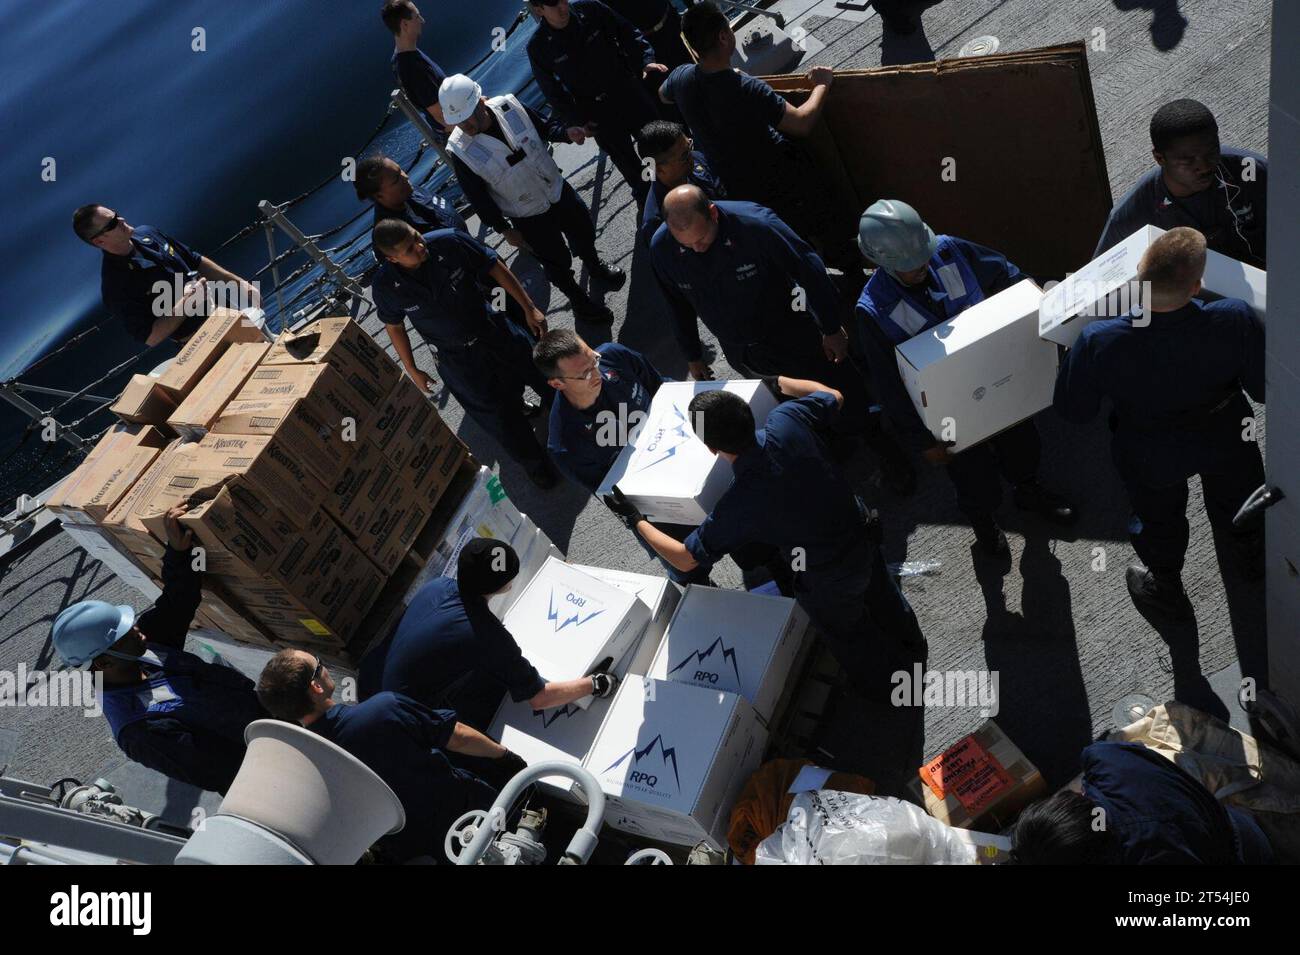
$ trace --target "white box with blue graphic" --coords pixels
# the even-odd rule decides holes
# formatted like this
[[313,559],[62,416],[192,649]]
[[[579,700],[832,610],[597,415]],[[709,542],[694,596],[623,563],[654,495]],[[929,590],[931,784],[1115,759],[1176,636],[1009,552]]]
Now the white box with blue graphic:
[[573,565],[603,581],[637,596],[650,610],[650,619],[641,637],[625,663],[627,672],[646,675],[660,643],[682,598],[682,589],[667,578],[583,565]]
[[761,381],[743,381],[669,382],[660,386],[645,417],[611,467],[597,491],[598,497],[610,494],[615,485],[652,522],[700,525],[732,482],[731,464],[712,454],[695,435],[686,415],[692,397],[703,391],[723,389],[738,395],[748,403],[758,428],[762,428],[770,411],[777,405],[775,399]]
[[[548,682],[581,678],[607,657],[617,663],[633,648],[650,618],[650,608],[633,594],[602,581],[560,559],[549,557],[511,606],[502,621],[526,657]],[[589,697],[578,705],[590,703]]]
[[689,585],[645,674],[653,678],[738,693],[752,704],[761,721],[770,724],[794,664],[807,638],[809,619],[798,603],[791,598]]
[[739,695],[679,683],[628,675],[617,693],[584,764],[601,785],[607,797],[605,823],[615,829],[658,841],[688,846],[704,840],[719,850],[725,847],[731,808],[745,782],[759,765],[768,738],[752,707]]

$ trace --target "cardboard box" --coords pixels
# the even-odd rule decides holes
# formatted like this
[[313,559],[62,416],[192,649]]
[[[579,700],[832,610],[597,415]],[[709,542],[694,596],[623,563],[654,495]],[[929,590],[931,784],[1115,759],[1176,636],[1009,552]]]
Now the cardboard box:
[[523,654],[548,682],[575,679],[588,673],[607,656],[618,662],[632,647],[649,621],[649,609],[633,595],[603,582],[553,557],[547,560],[533,579],[526,584],[504,618],[504,625],[517,642]]
[[430,428],[410,443],[403,438],[390,444],[390,450],[401,447],[401,454],[403,480],[411,484],[427,500],[435,502],[455,475],[468,453],[467,446],[439,419],[432,419]]
[[989,719],[974,733],[964,737],[922,766],[912,788],[932,816],[953,827],[995,832],[1005,829],[1027,804],[1047,794],[1047,784],[1037,769],[993,721]]
[[412,588],[412,592],[428,580],[445,573],[454,577],[457,558],[461,549],[468,540],[477,536],[488,537],[509,542],[514,540],[527,518],[513,505],[501,484],[499,477],[485,467],[481,467],[476,474],[473,483],[450,518],[442,535]]
[[750,702],[761,721],[770,725],[794,663],[805,642],[810,624],[806,613],[791,599],[694,585],[688,586],[645,675],[658,680],[669,680],[738,694]]
[[81,465],[58,486],[46,502],[46,506],[65,523],[100,524],[145,473],[168,443],[167,436],[151,425],[120,424],[111,428],[89,453]]
[[376,444],[396,465],[401,466],[421,436],[435,430],[442,420],[431,400],[409,377],[403,374],[393,389],[380,405],[369,426],[368,435]]
[[291,457],[299,462],[327,487],[333,485],[353,451],[372,411],[341,377],[327,365],[288,365],[269,367],[262,365],[257,368],[210,429],[210,434],[268,435],[276,437]]
[[230,344],[241,342],[265,342],[265,337],[262,331],[238,312],[222,307],[213,311],[200,327],[186,342],[159,379],[158,385],[171,394],[178,404],[186,397],[222,356]]
[[307,544],[300,554],[283,555],[269,573],[284,582],[289,592],[319,619],[331,633],[317,633],[322,638],[338,637],[346,640],[363,624],[365,615],[379,595],[386,577],[356,546],[339,526],[323,512],[319,512],[319,526],[304,536]]
[[250,620],[247,610],[240,605],[220,582],[205,576],[202,587],[202,598],[199,612],[205,616],[212,627],[228,634],[245,643],[249,643],[269,649],[276,649],[274,641]]
[[394,389],[402,375],[401,369],[361,325],[344,316],[322,319],[295,333],[286,332],[279,337],[264,360],[263,365],[328,364],[359,394],[369,408],[376,408]]
[[147,502],[157,484],[164,478],[173,457],[186,443],[179,439],[174,439],[163,448],[144,473],[105,517],[101,525],[112,533],[120,540],[131,540],[131,552],[143,551],[149,548],[151,541],[161,548],[163,542],[157,538],[145,527],[137,513]]
[[[1057,46],[972,57],[946,57],[938,61],[886,65],[872,70],[836,70],[834,90],[811,134],[800,142],[816,164],[817,187],[829,195],[828,210],[839,218],[827,230],[845,237],[856,235],[858,213],[880,197],[901,197],[914,207],[934,229],[997,249],[1031,276],[1059,277],[1088,259],[1113,205],[1104,145],[1097,117],[1089,67],[1097,56],[1081,41]],[[794,75],[767,78],[774,89],[798,105],[812,88],[803,64]],[[956,171],[955,178],[934,171]]]
[[270,346],[264,342],[245,342],[231,345],[207,374],[197,383],[192,391],[168,417],[166,423],[179,434],[193,441],[201,439],[227,404],[240,390],[260,359],[265,355]]
[[953,453],[965,450],[1051,406],[1058,364],[1057,348],[1038,337],[1038,309],[1043,293],[1033,281],[1025,280],[974,305],[952,319],[917,334],[895,349],[900,376],[920,417],[937,440],[954,440]]
[[700,525],[732,481],[731,465],[713,453],[696,437],[687,418],[688,405],[696,393],[723,388],[747,400],[759,429],[777,402],[761,381],[665,382],[654,397],[646,417],[612,465],[597,492],[598,497],[611,493],[615,484],[648,520],[688,525]]
[[154,425],[160,427],[166,425],[167,419],[176,409],[176,399],[166,390],[159,385],[158,379],[142,374],[136,374],[131,377],[117,401],[109,408],[118,418],[127,423]]
[[227,552],[236,557],[252,576],[261,576],[271,572],[291,542],[303,540],[300,530],[275,507],[239,479],[225,483],[211,499],[192,507],[180,520],[182,525],[191,529],[202,546],[209,552]]
[[667,578],[575,564],[573,566],[609,584],[634,595],[650,609],[650,618],[640,640],[627,661],[626,672],[646,676],[668,626],[682,599],[682,588]]
[[503,593],[494,595],[488,599],[489,610],[499,619],[503,619],[520,595],[549,559],[564,560],[562,553],[553,545],[549,538],[524,514],[524,522],[509,542],[519,558],[520,569],[510,589]]
[[240,605],[248,609],[261,608],[283,609],[299,611],[306,615],[311,614],[288,590],[282,582],[271,576],[253,577],[230,577],[222,575],[218,578],[220,583]]
[[[1139,262],[1147,249],[1165,230],[1147,224],[1052,288],[1045,294],[1040,308],[1039,334],[1043,339],[1068,347],[1072,346],[1086,325],[1097,319],[1123,316],[1141,303],[1137,279]],[[1202,283],[1207,298],[1229,297],[1244,299],[1262,319],[1265,313],[1267,273],[1208,249],[1206,267]]]
[[629,675],[620,687],[583,765],[596,776],[607,796],[606,824],[618,830],[669,843],[688,846],[704,840],[718,850],[724,849],[732,805],[749,777],[758,766],[768,737],[748,702],[734,694]]
[[155,581],[153,574],[135,557],[124,550],[106,530],[93,525],[65,523],[62,530],[93,560],[99,561],[110,574],[139,591],[145,604],[153,604],[161,594],[161,589]]
[[256,486],[269,498],[287,504],[283,509],[291,520],[306,520],[309,514],[331,498],[329,491],[296,457],[292,447],[278,436],[226,434],[211,433],[194,446],[190,459],[195,467],[245,478],[249,484]]

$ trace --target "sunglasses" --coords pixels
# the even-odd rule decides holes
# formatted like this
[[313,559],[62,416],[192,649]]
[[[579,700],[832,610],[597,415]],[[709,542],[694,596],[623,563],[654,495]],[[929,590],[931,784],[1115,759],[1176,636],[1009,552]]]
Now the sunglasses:
[[99,230],[90,236],[91,240],[101,237],[119,226],[123,221],[120,215],[114,214],[110,220]]

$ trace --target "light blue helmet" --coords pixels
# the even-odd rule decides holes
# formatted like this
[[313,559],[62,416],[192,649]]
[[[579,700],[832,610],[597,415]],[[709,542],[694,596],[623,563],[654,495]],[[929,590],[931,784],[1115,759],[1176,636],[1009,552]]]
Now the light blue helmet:
[[925,265],[937,250],[937,240],[933,232],[912,206],[900,200],[883,199],[876,202],[866,209],[860,218],[858,243],[862,254],[890,274],[913,271]]
[[129,632],[135,621],[135,610],[127,605],[116,605],[96,600],[85,600],[66,608],[58,616],[53,624],[52,638],[56,651],[68,666],[77,669],[87,669],[94,659],[106,653],[128,659],[135,659],[109,650],[111,646]]

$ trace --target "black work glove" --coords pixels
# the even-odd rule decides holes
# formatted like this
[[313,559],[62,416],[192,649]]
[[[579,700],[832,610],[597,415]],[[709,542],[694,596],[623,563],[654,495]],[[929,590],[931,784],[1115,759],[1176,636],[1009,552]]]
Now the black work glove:
[[769,376],[761,376],[760,379],[765,386],[778,402],[784,401],[787,397],[781,390],[779,383],[779,376],[775,375]]
[[618,487],[614,486],[611,493],[604,496],[602,500],[610,510],[624,520],[630,528],[635,528],[636,523],[643,519],[643,516],[635,505],[626,498]]
[[507,749],[505,753],[498,761],[502,779],[507,781],[528,767],[527,762],[517,754]]
[[598,672],[591,675],[593,686],[593,696],[599,699],[606,699],[613,695],[619,684],[619,677],[607,672]]

